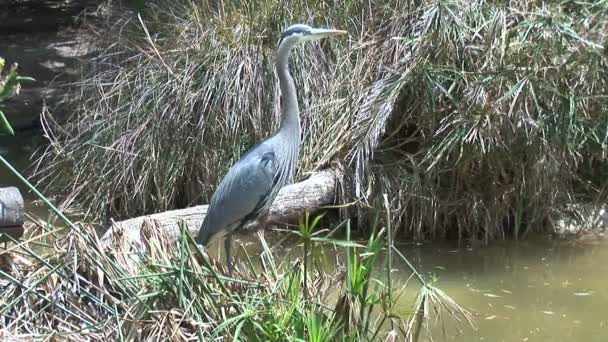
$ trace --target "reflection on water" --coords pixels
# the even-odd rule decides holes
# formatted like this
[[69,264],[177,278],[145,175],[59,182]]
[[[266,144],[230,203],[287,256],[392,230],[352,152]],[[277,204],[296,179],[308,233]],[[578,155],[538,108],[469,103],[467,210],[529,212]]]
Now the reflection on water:
[[[477,245],[473,247],[459,246],[455,243],[435,243],[422,245],[404,244],[399,248],[414,265],[429,279],[436,279],[436,285],[450,296],[459,304],[473,313],[476,330],[465,326],[461,334],[453,327],[448,327],[446,336],[442,336],[440,328],[434,329],[433,341],[494,341],[498,342],[531,341],[608,341],[608,243],[584,244],[580,242],[554,241],[538,238],[524,241],[504,241],[492,242],[489,246]],[[399,301],[399,312],[410,312],[419,285],[411,279],[408,293]],[[405,263],[395,258],[393,280],[403,285],[410,275]],[[293,246],[274,250],[277,261],[301,256],[301,251]],[[258,238],[253,236],[239,236],[240,241],[246,243],[249,255],[259,255]],[[330,269],[336,261],[332,248],[317,248],[315,254],[325,254],[325,268]],[[266,235],[271,247],[280,237]],[[219,243],[210,253],[217,257]]]

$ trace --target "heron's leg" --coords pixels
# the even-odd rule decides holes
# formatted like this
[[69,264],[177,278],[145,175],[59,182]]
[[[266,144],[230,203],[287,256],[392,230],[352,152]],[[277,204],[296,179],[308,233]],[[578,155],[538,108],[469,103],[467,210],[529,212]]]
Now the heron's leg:
[[[258,230],[264,230],[266,227],[268,220],[269,216],[267,211],[266,213],[259,216],[257,222],[258,220]],[[262,243],[259,240],[260,248],[261,252],[265,251],[264,250]]]
[[233,274],[232,273],[231,256],[231,234],[229,234],[225,237],[224,244],[226,255],[226,261],[229,275]]

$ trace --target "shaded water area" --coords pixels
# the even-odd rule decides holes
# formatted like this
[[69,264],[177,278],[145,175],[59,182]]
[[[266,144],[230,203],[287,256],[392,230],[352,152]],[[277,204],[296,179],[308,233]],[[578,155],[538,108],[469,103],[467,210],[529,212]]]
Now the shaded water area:
[[[428,280],[435,279],[435,285],[449,295],[459,304],[473,313],[476,330],[464,326],[458,330],[451,326],[447,327],[447,336],[443,336],[438,328],[434,326],[434,341],[505,341],[608,341],[608,242],[589,243],[553,240],[542,237],[518,241],[496,241],[489,244],[459,244],[455,242],[436,242],[425,244],[404,243],[398,246],[401,251]],[[18,170],[24,170],[32,151],[31,144],[12,138],[0,138],[0,153],[15,165]],[[27,211],[42,218],[49,213],[44,207],[34,202],[35,197],[13,176],[3,168],[0,173],[0,186],[16,185],[20,188],[25,199]],[[405,313],[411,310],[415,295],[420,286],[412,278],[409,282],[407,293],[399,299],[398,312]],[[398,285],[406,283],[411,275],[404,262],[394,257],[393,281]],[[290,248],[292,257],[302,256],[298,247],[288,244],[275,250],[276,260],[284,261]],[[323,267],[331,270],[336,260],[333,248],[315,249],[317,255],[323,250]],[[253,256],[260,246],[255,233],[248,236],[239,236],[238,240],[249,245],[247,249]],[[280,239],[286,233],[277,233],[271,240]],[[210,254],[217,255],[217,248]]]

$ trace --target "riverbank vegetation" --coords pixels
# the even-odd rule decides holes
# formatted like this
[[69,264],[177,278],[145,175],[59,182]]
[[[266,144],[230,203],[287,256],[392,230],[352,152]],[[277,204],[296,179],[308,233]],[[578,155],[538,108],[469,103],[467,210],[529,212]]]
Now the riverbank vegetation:
[[[0,335],[15,341],[42,338],[76,341],[159,341],[202,341],[220,339],[251,341],[373,341],[402,339],[416,341],[434,325],[429,319],[454,318],[471,324],[471,315],[411,267],[412,277],[421,283],[410,310],[397,307],[396,303],[406,291],[405,284],[394,284],[391,280],[393,258],[400,257],[410,265],[393,244],[391,227],[378,220],[368,241],[350,240],[350,222],[345,222],[346,240],[334,239],[318,226],[320,216],[313,218],[306,214],[294,234],[300,245],[291,256],[275,259],[267,241],[260,234],[261,254],[246,256],[237,267],[235,277],[227,276],[224,269],[202,252],[184,226],[178,243],[149,222],[142,227],[146,245],[145,250],[133,250],[117,237],[109,248],[103,248],[96,233],[89,225],[76,223],[59,214],[69,228],[52,227],[43,222],[34,222],[22,242],[16,241],[0,255],[1,314]],[[330,273],[320,267],[317,251],[324,246],[345,249],[336,256],[337,263]]]
[[[17,71],[18,66],[16,63],[5,68],[6,61],[0,55],[0,106],[6,100],[19,93],[21,86],[21,82],[26,81],[33,81],[33,78],[19,75]],[[14,131],[4,112],[2,111],[3,107],[0,107],[0,135],[14,135]]]
[[[501,238],[551,229],[552,215],[566,210],[569,203],[605,200],[608,142],[608,1],[500,2],[481,0],[414,1],[392,0],[381,3],[347,0],[306,2],[148,0],[139,9],[112,7],[106,21],[90,29],[97,34],[95,57],[86,62],[83,81],[70,85],[72,115],[65,120],[48,111],[42,116],[48,146],[37,155],[35,179],[62,198],[62,208],[78,205],[85,212],[84,223],[73,223],[37,191],[45,203],[61,218],[66,228],[33,221],[22,241],[12,241],[0,255],[1,336],[26,339],[41,336],[80,340],[208,340],[220,337],[245,340],[416,340],[434,312],[469,322],[470,315],[413,269],[407,270],[422,284],[410,312],[401,312],[395,304],[406,288],[391,281],[392,261],[401,256],[392,238]],[[196,246],[185,228],[177,242],[149,222],[141,227],[143,248],[131,248],[118,233],[106,249],[91,224],[207,202],[215,186],[228,167],[249,147],[276,127],[279,92],[274,71],[275,51],[281,30],[295,21],[348,30],[350,39],[315,43],[295,50],[292,68],[299,91],[305,136],[298,167],[298,178],[327,167],[343,171],[343,196],[338,204],[357,203],[349,218],[335,228],[347,231],[343,241],[321,229],[310,216],[298,227],[280,234],[293,234],[303,250],[292,258],[276,259],[263,235],[261,255],[242,258],[237,274],[231,278]],[[327,245],[342,250],[331,272],[320,270],[312,251]],[[357,228],[365,231],[367,239],[351,239],[349,226],[355,217],[362,223]],[[370,220],[369,208],[377,207],[382,202],[382,220]]]
[[121,11],[99,35],[99,55],[87,64],[87,77],[74,88],[74,114],[65,122],[54,122],[51,112],[44,117],[51,145],[42,155],[37,174],[42,183],[63,190],[65,203],[80,202],[94,218],[122,218],[207,202],[219,178],[235,159],[274,128],[278,112],[278,90],[274,69],[276,43],[283,28],[294,21],[349,30],[349,40],[325,42],[298,49],[291,63],[299,91],[305,136],[297,176],[340,164],[346,172],[349,192],[343,202],[354,199],[371,205],[383,192],[389,195],[399,236],[423,238],[470,237],[489,239],[550,229],[553,215],[565,210],[568,203],[600,200],[605,197],[608,138],[607,56],[608,2],[457,1],[391,1],[379,4],[356,1],[320,1],[293,4],[283,1],[211,2],[170,1],[147,1],[140,18],[133,11]]

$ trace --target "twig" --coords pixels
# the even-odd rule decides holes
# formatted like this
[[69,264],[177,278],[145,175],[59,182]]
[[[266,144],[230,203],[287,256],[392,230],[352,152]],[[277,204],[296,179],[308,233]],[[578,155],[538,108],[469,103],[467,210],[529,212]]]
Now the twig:
[[175,77],[175,74],[170,67],[166,64],[161,55],[155,46],[149,33],[141,17],[140,13],[138,13],[138,18],[145,32],[149,42],[163,65],[171,75]]

